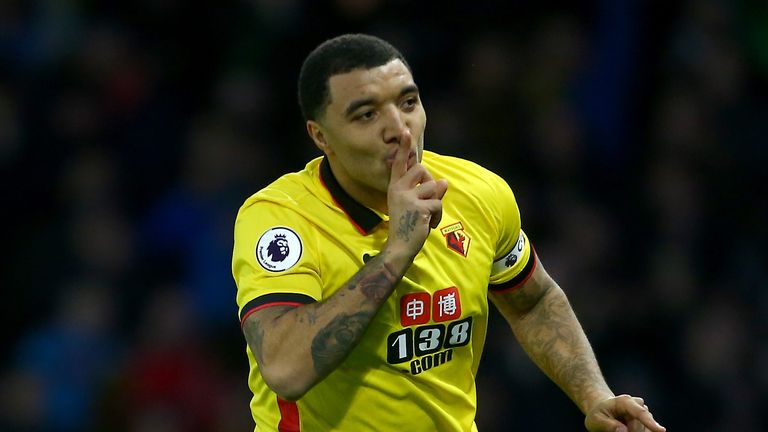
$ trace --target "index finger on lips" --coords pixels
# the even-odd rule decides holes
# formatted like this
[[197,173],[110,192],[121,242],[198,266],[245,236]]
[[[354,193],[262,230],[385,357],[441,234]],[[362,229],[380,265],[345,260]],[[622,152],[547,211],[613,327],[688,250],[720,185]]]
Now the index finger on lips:
[[411,145],[411,133],[406,129],[401,135],[392,165],[391,170],[391,181],[393,182],[398,180],[404,176],[408,170],[408,163]]

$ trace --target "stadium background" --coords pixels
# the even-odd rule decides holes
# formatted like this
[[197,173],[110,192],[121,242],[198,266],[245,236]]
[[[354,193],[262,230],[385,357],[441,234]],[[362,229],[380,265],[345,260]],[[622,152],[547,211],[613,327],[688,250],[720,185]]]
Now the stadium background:
[[[0,187],[2,191],[2,363],[0,367],[0,428],[4,431],[250,431],[244,343],[238,327],[230,269],[232,223],[240,202],[283,172],[296,170],[317,153],[306,136],[294,94],[300,61],[319,41],[343,32],[370,32],[394,42],[410,60],[428,112],[427,148],[475,160],[503,175],[516,191],[525,227],[548,268],[570,296],[614,390],[645,395],[658,419],[672,431],[768,430],[768,291],[766,287],[766,138],[768,134],[768,5],[758,1],[617,1],[553,2],[509,1],[424,2],[368,0],[226,0],[205,5],[177,0],[97,1],[76,0],[0,1]],[[495,311],[480,374],[478,423],[481,431],[580,430],[582,418],[574,406],[526,359]]]

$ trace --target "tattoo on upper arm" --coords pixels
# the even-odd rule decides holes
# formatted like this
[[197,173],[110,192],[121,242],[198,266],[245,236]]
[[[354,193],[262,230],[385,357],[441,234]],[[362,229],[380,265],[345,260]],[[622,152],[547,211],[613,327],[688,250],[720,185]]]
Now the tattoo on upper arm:
[[525,312],[531,310],[546,294],[552,287],[548,285],[543,287],[532,285],[533,290],[526,286],[522,287],[506,295],[505,300],[516,312]]
[[257,313],[247,319],[243,326],[243,330],[246,340],[258,363],[263,367],[265,364],[262,353],[265,328],[269,326],[274,320],[285,312],[294,308],[293,306],[274,306],[262,312],[258,312],[265,316],[257,316]]
[[262,350],[264,330],[260,324],[259,320],[254,317],[250,317],[245,323],[243,330],[247,341],[259,365],[264,366],[262,355]]
[[324,328],[319,331],[312,341],[311,349],[314,368],[318,375],[324,375],[337,365],[349,352],[365,330],[374,312],[358,312],[350,315],[342,313],[336,317]]
[[316,307],[306,307],[305,309],[307,317],[307,319],[310,325],[312,325],[316,324],[318,317],[318,315]]

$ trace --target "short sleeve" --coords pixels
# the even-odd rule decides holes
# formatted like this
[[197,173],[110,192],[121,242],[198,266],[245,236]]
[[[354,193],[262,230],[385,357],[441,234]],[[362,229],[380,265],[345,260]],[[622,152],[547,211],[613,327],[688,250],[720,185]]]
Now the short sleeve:
[[492,187],[494,195],[494,207],[495,212],[493,220],[495,220],[498,234],[495,253],[489,281],[489,288],[493,291],[499,291],[517,288],[528,279],[532,273],[535,265],[535,252],[526,235],[521,228],[521,221],[520,212],[513,193],[508,184],[500,177],[493,174],[492,179]]
[[295,211],[268,201],[259,201],[242,207],[235,222],[232,270],[237,287],[237,302],[241,324],[250,313],[265,307],[277,305],[298,305],[311,303],[322,299],[322,284],[319,274],[319,256],[317,252],[314,228],[307,220]]

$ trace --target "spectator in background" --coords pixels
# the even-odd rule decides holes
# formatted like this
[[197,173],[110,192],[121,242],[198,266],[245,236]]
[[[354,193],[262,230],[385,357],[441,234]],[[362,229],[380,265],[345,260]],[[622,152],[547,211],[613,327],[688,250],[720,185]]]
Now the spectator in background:
[[237,403],[234,396],[241,393],[231,388],[230,383],[216,359],[202,330],[207,322],[197,319],[188,293],[175,287],[160,286],[153,290],[138,322],[132,350],[121,359],[118,372],[107,387],[101,402],[101,414],[96,425],[97,430],[137,432],[142,431],[176,431],[193,432],[242,430],[244,416],[236,409]]
[[232,291],[221,285],[221,279],[230,274],[229,262],[230,244],[224,235],[231,230],[232,210],[241,199],[245,183],[253,177],[247,162],[254,154],[243,135],[224,116],[212,115],[198,121],[191,131],[182,169],[182,176],[177,186],[162,194],[152,206],[142,224],[142,256],[146,266],[162,279],[172,282],[178,278],[186,292],[186,298],[194,316],[204,320],[206,325],[200,327],[216,332],[227,327],[231,319],[230,310]]
[[[231,203],[208,194],[193,200],[186,161],[194,151],[204,159],[220,142],[239,141],[244,160],[257,160],[261,168],[219,190],[235,201],[315,155],[306,139],[292,93],[301,56],[332,30],[367,31],[397,42],[409,55],[429,104],[428,147],[446,154],[469,155],[509,179],[551,272],[560,275],[611,383],[654,400],[653,411],[671,429],[768,430],[768,416],[759,404],[768,397],[768,298],[765,244],[768,240],[767,164],[768,108],[768,7],[765,2],[711,0],[674,2],[505,2],[492,1],[446,2],[437,15],[431,2],[381,1],[234,0],[204,4],[177,1],[89,2],[66,0],[0,1],[0,194],[2,201],[0,284],[8,297],[3,303],[2,413],[11,415],[17,428],[0,421],[0,430],[31,430],[45,420],[50,386],[39,372],[18,363],[20,350],[45,333],[64,344],[65,333],[52,317],[78,284],[61,281],[96,280],[109,291],[115,312],[109,337],[120,346],[121,358],[134,359],[146,348],[138,334],[143,311],[161,287],[173,285],[190,304],[188,316],[200,321],[199,349],[215,356],[208,365],[226,385],[217,389],[244,401],[242,338],[230,309],[201,310],[193,304],[230,302],[234,291],[223,254],[205,263],[206,247],[225,250],[231,236]],[[509,337],[507,323],[491,317],[486,356],[478,377],[478,425],[481,431],[504,430],[513,416],[523,430],[563,430],[580,421],[581,413],[535,370],[520,347],[510,343],[497,351],[492,339]],[[88,379],[82,388],[90,416],[100,417],[112,395],[99,379]],[[168,209],[189,214],[190,224],[179,226],[161,216]],[[730,361],[700,353],[713,344],[734,353]],[[118,381],[128,369],[118,362],[108,382]],[[247,430],[250,418],[235,426],[215,430]],[[211,179],[232,178],[236,173],[212,173]],[[232,402],[240,415],[248,408],[241,402]],[[191,144],[205,134],[208,145]]]
[[4,401],[0,424],[6,430],[82,431],[92,426],[92,414],[96,407],[96,396],[103,390],[108,379],[114,372],[123,350],[114,330],[114,294],[111,288],[94,281],[77,280],[67,287],[65,296],[61,298],[51,320],[43,323],[40,328],[27,334],[17,346],[12,367],[3,379],[3,393],[0,399]]

